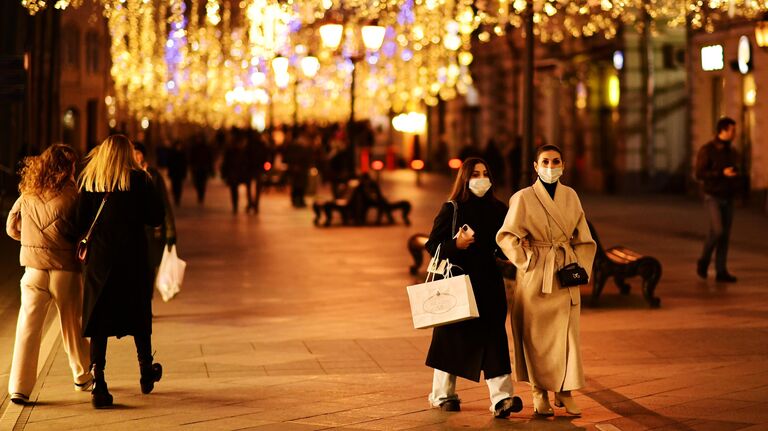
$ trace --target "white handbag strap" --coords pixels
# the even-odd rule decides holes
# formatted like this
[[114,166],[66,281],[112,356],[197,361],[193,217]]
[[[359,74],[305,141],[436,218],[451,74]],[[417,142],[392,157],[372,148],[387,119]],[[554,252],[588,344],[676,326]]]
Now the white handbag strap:
[[[434,281],[437,271],[433,272],[429,271],[429,266],[430,268],[434,262],[435,268],[436,270],[439,265],[440,261],[440,254],[441,246],[439,243],[436,249],[435,254],[430,261],[427,272],[426,282],[430,282],[430,274],[432,274],[432,281]],[[453,236],[456,230],[458,206],[457,202],[453,200],[448,201],[452,204],[454,210],[453,213],[451,231],[451,236]],[[446,266],[445,270],[441,274],[445,279],[452,276],[451,270],[453,266],[447,258],[446,260]]]
[[438,264],[439,266],[439,258],[441,247],[439,243],[436,249],[435,254],[431,259],[428,265],[426,281],[424,282],[430,282],[430,274],[432,274],[432,281],[434,281],[436,272],[430,271],[430,268],[434,265],[436,271]]

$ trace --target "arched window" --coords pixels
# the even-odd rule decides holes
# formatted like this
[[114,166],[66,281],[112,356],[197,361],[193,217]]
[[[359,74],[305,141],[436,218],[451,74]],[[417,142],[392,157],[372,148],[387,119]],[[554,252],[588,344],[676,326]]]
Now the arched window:
[[89,31],[86,36],[86,69],[88,73],[98,73],[101,69],[101,62],[100,41],[99,34],[95,31]]
[[62,32],[62,36],[61,40],[62,46],[62,63],[65,68],[78,69],[80,68],[80,32],[78,28],[75,24],[70,23],[63,25]]
[[74,107],[70,107],[64,111],[62,117],[62,142],[71,146],[74,148],[79,148],[79,137],[80,117],[78,109]]

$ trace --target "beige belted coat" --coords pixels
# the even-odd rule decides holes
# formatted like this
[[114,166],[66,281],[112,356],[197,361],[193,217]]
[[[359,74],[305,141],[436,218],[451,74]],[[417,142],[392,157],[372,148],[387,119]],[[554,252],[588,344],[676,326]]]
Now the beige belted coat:
[[497,242],[503,252],[518,269],[511,315],[516,380],[529,382],[538,387],[555,392],[579,389],[584,386],[579,337],[580,291],[578,287],[561,288],[556,277],[557,270],[575,261],[591,275],[596,246],[591,236],[579,198],[572,188],[558,184],[553,201],[539,179],[533,186],[521,190],[511,197],[506,218],[496,237]]

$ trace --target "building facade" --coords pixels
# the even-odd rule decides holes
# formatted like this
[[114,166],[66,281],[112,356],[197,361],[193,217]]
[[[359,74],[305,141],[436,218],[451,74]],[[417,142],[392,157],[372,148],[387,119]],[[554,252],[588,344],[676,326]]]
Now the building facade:
[[[714,137],[715,123],[721,116],[728,116],[737,121],[737,135],[734,146],[742,156],[741,171],[747,174],[744,186],[755,204],[765,204],[768,187],[768,125],[759,120],[768,116],[768,101],[766,97],[768,86],[768,53],[765,48],[758,47],[755,38],[755,22],[735,21],[712,33],[694,33],[691,38],[691,139],[694,152]],[[741,71],[739,65],[740,59],[742,63]]]

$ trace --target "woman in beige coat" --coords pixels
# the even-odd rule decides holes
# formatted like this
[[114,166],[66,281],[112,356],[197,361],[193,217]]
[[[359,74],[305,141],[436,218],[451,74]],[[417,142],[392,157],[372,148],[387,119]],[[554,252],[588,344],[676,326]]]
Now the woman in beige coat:
[[549,417],[555,413],[549,403],[547,391],[555,392],[555,406],[564,407],[569,414],[579,415],[580,411],[570,393],[584,386],[584,379],[581,361],[579,335],[580,291],[578,287],[562,287],[556,276],[557,271],[566,265],[576,262],[590,274],[597,245],[591,237],[579,198],[573,189],[559,183],[564,167],[561,152],[555,145],[544,145],[538,149],[534,166],[539,177],[535,184],[516,193],[510,200],[508,213],[496,239],[503,252],[518,267],[517,280],[511,314],[516,380],[531,383],[535,413]]
[[92,378],[89,369],[89,344],[83,336],[81,323],[83,290],[80,265],[75,256],[74,215],[77,193],[74,177],[76,154],[69,146],[57,144],[50,147],[39,156],[26,158],[21,173],[20,196],[13,206],[7,220],[6,229],[9,236],[21,242],[20,263],[26,269],[21,281],[21,306],[19,311],[13,357],[8,388],[12,403],[27,404],[36,380],[42,330],[49,304],[52,299],[59,312],[63,345],[68,356],[76,390],[87,391],[92,388]]

